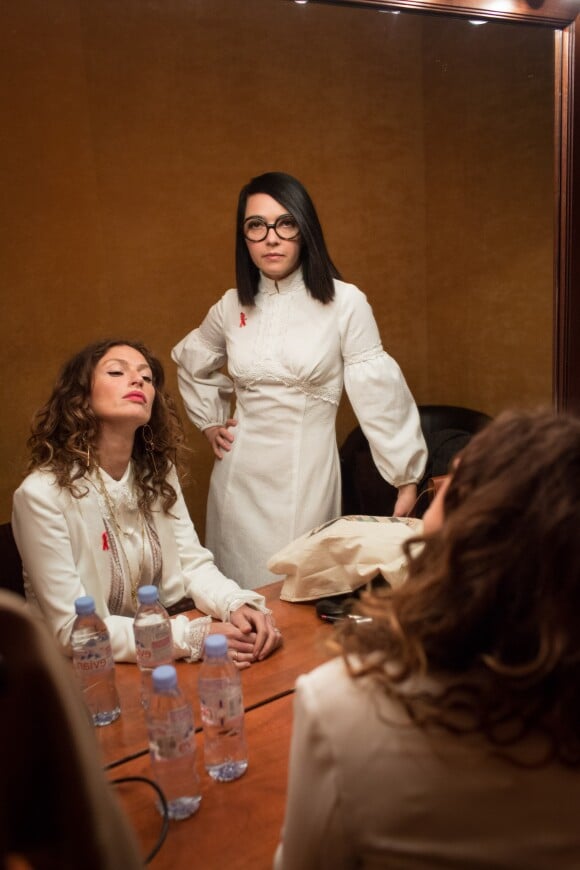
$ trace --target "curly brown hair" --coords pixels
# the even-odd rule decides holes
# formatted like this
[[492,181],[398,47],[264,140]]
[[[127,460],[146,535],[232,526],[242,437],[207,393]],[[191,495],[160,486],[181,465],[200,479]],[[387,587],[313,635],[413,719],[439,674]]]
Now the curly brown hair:
[[[555,758],[567,765],[580,765],[580,513],[580,419],[543,410],[504,413],[473,438],[462,453],[445,496],[445,518],[440,531],[405,545],[409,566],[408,580],[400,588],[364,594],[357,610],[373,621],[357,625],[347,619],[338,637],[352,676],[370,674],[391,694],[399,698],[417,723],[441,725],[454,732],[478,731],[517,763],[518,749],[528,736],[542,737],[543,752],[537,764]],[[409,693],[409,678],[425,675],[434,677],[441,690]],[[363,665],[355,668],[350,653],[362,655]]]
[[99,422],[91,407],[90,401],[94,371],[99,361],[111,348],[124,345],[133,348],[143,355],[152,371],[155,394],[149,425],[152,433],[152,449],[148,450],[143,435],[144,426],[137,429],[132,454],[136,483],[139,493],[139,505],[149,515],[154,500],[160,496],[164,512],[168,512],[178,498],[174,488],[167,480],[170,469],[174,466],[181,471],[184,440],[182,426],[173,401],[165,389],[165,374],[161,363],[141,342],[122,339],[106,339],[89,345],[81,350],[65,363],[61,370],[49,399],[35,414],[27,444],[30,450],[29,471],[40,468],[52,470],[60,487],[70,490],[77,499],[88,492],[81,482],[85,473],[98,465],[97,440]]

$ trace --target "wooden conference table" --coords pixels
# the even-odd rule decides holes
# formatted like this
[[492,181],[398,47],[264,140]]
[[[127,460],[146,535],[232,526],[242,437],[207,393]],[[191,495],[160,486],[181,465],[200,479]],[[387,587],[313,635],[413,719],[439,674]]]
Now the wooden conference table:
[[[154,870],[196,867],[212,870],[223,866],[231,870],[259,870],[271,867],[284,815],[289,746],[292,727],[292,695],[297,677],[329,658],[326,641],[331,637],[331,627],[317,617],[313,604],[289,604],[278,599],[282,581],[261,589],[284,637],[284,645],[270,657],[241,672],[246,720],[249,766],[245,775],[233,783],[214,783],[203,769],[203,734],[197,733],[197,759],[202,795],[201,809],[190,819],[170,823],[166,841],[149,865]],[[117,664],[116,672],[122,712],[116,723],[96,730],[110,779],[138,776],[153,777],[149,760],[146,725],[139,697],[139,672],[134,664]],[[155,807],[155,792],[143,782],[117,785],[117,793],[135,830],[144,856],[154,847],[161,829],[161,817]],[[192,701],[197,730],[201,725],[197,689],[198,669],[195,664],[176,662],[178,679],[182,689]]]

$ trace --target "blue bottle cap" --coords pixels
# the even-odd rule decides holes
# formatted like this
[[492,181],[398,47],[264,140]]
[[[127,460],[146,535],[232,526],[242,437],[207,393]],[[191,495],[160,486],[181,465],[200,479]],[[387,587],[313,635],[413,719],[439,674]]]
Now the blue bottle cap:
[[139,603],[144,604],[154,604],[158,599],[158,588],[153,585],[145,585],[138,588],[137,593]]
[[177,688],[177,675],[175,667],[171,665],[161,665],[154,669],[152,674],[153,690],[159,692],[163,692]]
[[75,610],[78,615],[87,615],[91,614],[95,612],[95,604],[93,596],[81,596],[75,600]]
[[206,637],[204,648],[206,656],[211,658],[216,657],[224,657],[227,653],[227,639],[225,635],[219,634],[211,634]]

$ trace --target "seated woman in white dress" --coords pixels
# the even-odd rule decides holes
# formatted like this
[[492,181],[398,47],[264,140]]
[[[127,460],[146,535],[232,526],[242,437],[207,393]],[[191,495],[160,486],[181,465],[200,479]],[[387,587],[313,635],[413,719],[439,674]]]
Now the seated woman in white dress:
[[135,661],[135,646],[132,626],[139,585],[157,584],[161,602],[168,608],[189,597],[207,616],[191,620],[184,612],[172,618],[174,657],[198,660],[206,633],[218,631],[226,635],[233,660],[242,668],[270,654],[282,641],[262,595],[243,590],[216,568],[211,553],[200,545],[184,501],[176,470],[183,438],[173,401],[165,391],[162,364],[140,343],[109,339],[84,348],[64,365],[48,402],[36,414],[29,443],[31,454],[29,474],[14,494],[12,525],[23,564],[26,599],[43,614],[59,642],[70,652],[70,635],[75,616],[75,599],[86,594],[93,596],[97,610],[108,625],[115,661]]
[[[377,324],[365,295],[357,287],[342,280],[329,255],[314,204],[300,181],[285,173],[269,172],[253,179],[240,191],[236,230],[236,289],[229,289],[210,310],[200,327],[192,331],[173,349],[172,356],[177,365],[180,390],[190,419],[207,436],[215,456],[207,507],[206,540],[222,572],[234,572],[244,588],[254,588],[277,579],[266,568],[269,558],[293,539],[341,514],[340,466],[335,429],[337,411],[344,385],[381,475],[399,491],[393,513],[407,515],[416,500],[416,485],[425,470],[426,450],[415,402],[398,364],[383,349]],[[235,396],[235,412],[230,406]]]
[[409,580],[398,588],[367,595],[357,607],[366,621],[345,620],[338,632],[340,656],[298,680],[285,823],[276,861],[276,870],[342,870],[346,868],[422,868],[564,870],[580,867],[580,630],[580,420],[545,412],[503,414],[477,435],[463,451],[447,487],[442,489],[425,516],[424,547],[408,542]]

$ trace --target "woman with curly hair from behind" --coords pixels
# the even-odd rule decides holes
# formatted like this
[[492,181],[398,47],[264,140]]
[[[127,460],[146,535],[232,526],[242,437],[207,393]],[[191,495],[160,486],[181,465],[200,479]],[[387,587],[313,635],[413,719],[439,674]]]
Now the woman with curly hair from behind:
[[275,867],[293,870],[386,867],[401,868],[512,868],[549,870],[580,867],[580,629],[580,419],[541,411],[503,414],[476,436],[462,452],[449,478],[426,513],[423,539],[407,542],[409,580],[395,590],[376,590],[363,596],[355,611],[362,620],[344,620],[335,639],[341,655],[297,681],[286,820]]

